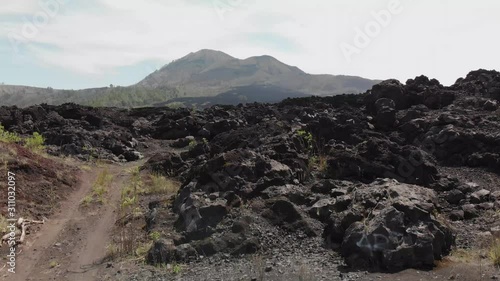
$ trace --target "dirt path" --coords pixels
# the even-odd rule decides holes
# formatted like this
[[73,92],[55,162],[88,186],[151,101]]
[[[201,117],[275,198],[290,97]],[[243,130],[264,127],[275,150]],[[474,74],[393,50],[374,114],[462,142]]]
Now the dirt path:
[[[79,188],[61,204],[61,210],[44,224],[40,230],[34,235],[30,235],[27,242],[18,258],[17,265],[18,271],[12,280],[31,280],[35,281],[52,280],[75,280],[90,281],[99,279],[97,275],[98,268],[102,266],[102,260],[105,256],[110,234],[115,222],[122,188],[130,176],[128,170],[141,164],[143,161],[121,165],[108,165],[83,172]],[[91,193],[93,184],[101,171],[107,168],[113,179],[105,198],[105,204],[92,203],[87,207],[81,207],[82,200]]]

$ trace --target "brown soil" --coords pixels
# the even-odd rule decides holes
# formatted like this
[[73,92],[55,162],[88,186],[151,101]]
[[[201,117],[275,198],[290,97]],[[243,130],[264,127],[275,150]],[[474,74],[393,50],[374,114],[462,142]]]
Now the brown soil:
[[[116,210],[120,200],[121,188],[128,177],[127,169],[141,164],[137,162],[123,165],[114,164],[101,167],[93,167],[87,171],[83,171],[79,177],[80,181],[77,190],[63,202],[59,211],[52,217],[33,235],[28,235],[27,242],[19,248],[20,252],[16,264],[16,275],[3,275],[11,280],[83,280],[88,281],[100,279],[97,273],[99,267],[103,266],[106,249],[117,215]],[[86,206],[81,201],[91,192],[92,186],[100,172],[106,167],[113,176],[113,180],[106,195],[104,204],[93,202]]]

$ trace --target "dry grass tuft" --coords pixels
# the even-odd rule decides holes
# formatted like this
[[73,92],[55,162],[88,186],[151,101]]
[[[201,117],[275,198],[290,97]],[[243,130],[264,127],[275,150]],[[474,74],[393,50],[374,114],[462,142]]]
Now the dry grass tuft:
[[146,194],[160,194],[165,195],[176,194],[180,187],[179,183],[164,176],[160,174],[154,173],[149,176],[150,181],[148,185],[145,187],[144,192]]
[[489,250],[489,256],[495,267],[500,267],[500,238],[499,240],[498,238],[493,240]]

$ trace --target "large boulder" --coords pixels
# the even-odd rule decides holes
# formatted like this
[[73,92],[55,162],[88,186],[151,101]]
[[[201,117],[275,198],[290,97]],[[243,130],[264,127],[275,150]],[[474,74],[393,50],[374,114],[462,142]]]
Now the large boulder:
[[184,162],[182,158],[177,154],[173,152],[162,152],[154,155],[140,168],[145,169],[156,173],[160,173],[166,175],[178,176],[186,167]]
[[348,265],[355,267],[365,267],[378,270],[398,271],[408,268],[431,268],[436,260],[440,259],[449,253],[454,242],[454,236],[448,226],[435,217],[437,205],[437,197],[434,191],[423,187],[399,183],[393,180],[384,179],[358,188],[354,191],[353,199],[347,209],[341,213],[333,214],[324,232],[324,236],[328,245],[339,248]]
[[397,80],[393,79],[382,81],[382,82],[373,86],[370,92],[365,99],[365,103],[370,111],[375,112],[376,108],[375,104],[378,99],[385,98],[390,99],[394,101],[396,109],[400,110],[409,107],[409,102],[404,85]]

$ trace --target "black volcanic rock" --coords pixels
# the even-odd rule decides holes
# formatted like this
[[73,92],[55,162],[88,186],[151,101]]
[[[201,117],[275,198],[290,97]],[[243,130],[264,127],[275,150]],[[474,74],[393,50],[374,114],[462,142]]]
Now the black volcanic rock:
[[[408,267],[419,268],[433,268],[435,259],[439,259],[450,252],[455,239],[450,229],[435,219],[432,214],[437,205],[437,195],[431,190],[416,186],[412,186],[391,181],[383,180],[358,189],[349,208],[368,215],[363,222],[358,221],[342,225],[346,232],[342,235],[334,228],[326,228],[323,234],[330,244],[340,243],[340,249],[348,264],[354,267],[362,267],[377,268],[381,270],[397,271]],[[351,212],[349,211],[331,216],[333,220],[338,222],[329,223],[331,225],[342,224],[343,218]],[[371,199],[376,199],[376,205],[372,206],[366,203]],[[366,207],[370,212],[364,211]]]
[[[157,240],[149,252],[147,260],[151,265],[164,262],[198,260],[200,251],[214,259],[240,256],[258,251],[273,255],[304,253],[323,253],[322,245],[340,253],[351,267],[362,266],[371,270],[396,271],[408,268],[429,268],[449,252],[457,237],[458,244],[474,240],[469,233],[471,228],[486,230],[485,216],[499,209],[499,198],[494,183],[482,173],[498,173],[500,166],[500,116],[495,108],[499,72],[479,70],[473,72],[450,87],[441,86],[438,81],[421,76],[408,80],[405,85],[395,80],[384,81],[365,94],[289,99],[277,104],[250,103],[233,106],[215,106],[201,110],[148,108],[126,110],[114,108],[92,108],[69,104],[58,106],[42,105],[22,109],[15,107],[0,107],[0,121],[6,129],[22,134],[42,132],[52,153],[76,155],[85,160],[96,156],[117,161],[134,161],[144,152],[148,158],[142,169],[176,178],[182,183],[179,192],[170,199],[155,197],[145,217],[147,231],[169,232],[169,239]],[[450,223],[461,226],[452,231]],[[270,58],[263,58],[259,63],[266,63]],[[463,220],[472,220],[466,226]]]

